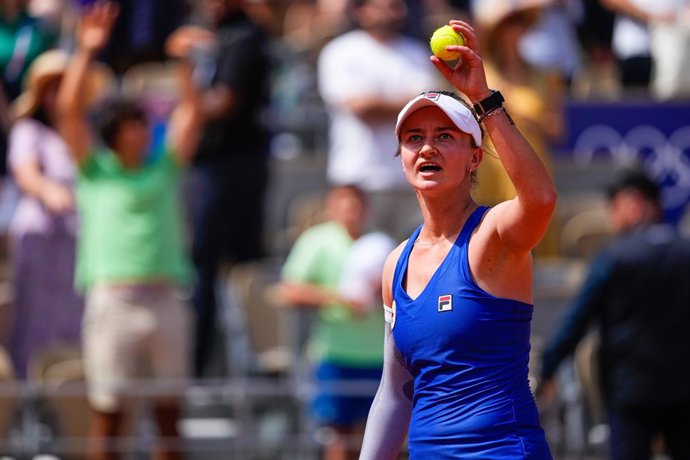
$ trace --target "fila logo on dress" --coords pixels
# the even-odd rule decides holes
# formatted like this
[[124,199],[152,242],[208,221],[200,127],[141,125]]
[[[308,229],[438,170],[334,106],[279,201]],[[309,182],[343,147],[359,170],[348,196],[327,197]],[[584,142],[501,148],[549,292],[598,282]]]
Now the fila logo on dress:
[[452,295],[443,295],[438,297],[438,312],[446,312],[451,311],[453,310],[452,303]]

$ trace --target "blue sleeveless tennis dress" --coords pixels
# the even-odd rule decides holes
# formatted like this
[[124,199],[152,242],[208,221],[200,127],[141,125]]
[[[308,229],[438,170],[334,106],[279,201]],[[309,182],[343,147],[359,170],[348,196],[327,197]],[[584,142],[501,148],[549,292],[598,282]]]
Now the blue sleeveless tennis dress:
[[469,238],[488,208],[480,207],[471,214],[449,253],[418,298],[410,299],[403,286],[410,254],[421,227],[412,234],[399,259],[394,273],[393,296],[395,304],[394,339],[407,367],[414,377],[413,409],[409,429],[410,459],[552,459],[541,427],[534,399],[528,385],[528,364],[530,329],[533,306],[519,301],[494,297],[478,287],[471,277],[467,252]]

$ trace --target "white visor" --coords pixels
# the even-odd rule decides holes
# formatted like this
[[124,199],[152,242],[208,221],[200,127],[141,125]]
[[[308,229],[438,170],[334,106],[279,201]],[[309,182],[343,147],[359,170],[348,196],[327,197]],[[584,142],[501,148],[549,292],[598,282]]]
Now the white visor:
[[482,136],[480,127],[472,112],[463,104],[454,98],[440,93],[432,92],[420,95],[408,102],[398,115],[395,130],[396,137],[399,138],[402,125],[409,115],[422,107],[435,106],[439,108],[446,114],[459,130],[472,136],[477,146],[482,146]]

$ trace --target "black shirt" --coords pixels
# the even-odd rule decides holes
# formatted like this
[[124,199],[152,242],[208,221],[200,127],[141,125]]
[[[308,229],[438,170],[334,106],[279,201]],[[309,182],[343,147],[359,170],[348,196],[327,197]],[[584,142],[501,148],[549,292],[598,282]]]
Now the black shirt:
[[618,238],[598,255],[592,265],[582,288],[565,317],[561,327],[544,353],[542,365],[542,378],[549,378],[554,372],[559,362],[573,351],[590,323],[598,324],[601,334],[599,357],[602,391],[608,402],[616,407],[637,406],[655,406],[690,402],[690,240],[679,237],[670,226],[655,225],[633,231]]
[[222,163],[226,159],[239,156],[256,157],[264,162],[268,149],[269,137],[264,118],[267,106],[269,90],[269,67],[268,38],[266,33],[243,12],[238,12],[225,19],[217,30],[218,48],[214,71],[211,82],[212,85],[225,85],[230,88],[237,99],[237,106],[227,115],[219,119],[210,121],[205,126],[198,153],[195,159],[196,164]]

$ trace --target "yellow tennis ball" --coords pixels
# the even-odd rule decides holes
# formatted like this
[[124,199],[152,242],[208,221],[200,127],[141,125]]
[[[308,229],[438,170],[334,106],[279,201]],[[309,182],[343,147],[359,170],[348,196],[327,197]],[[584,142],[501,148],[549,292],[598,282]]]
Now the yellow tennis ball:
[[453,30],[452,26],[446,25],[435,30],[430,39],[430,47],[433,54],[439,58],[446,61],[450,61],[458,59],[460,57],[460,53],[456,52],[450,52],[446,50],[446,46],[454,46],[456,45],[463,46],[465,43],[464,37],[460,34]]

